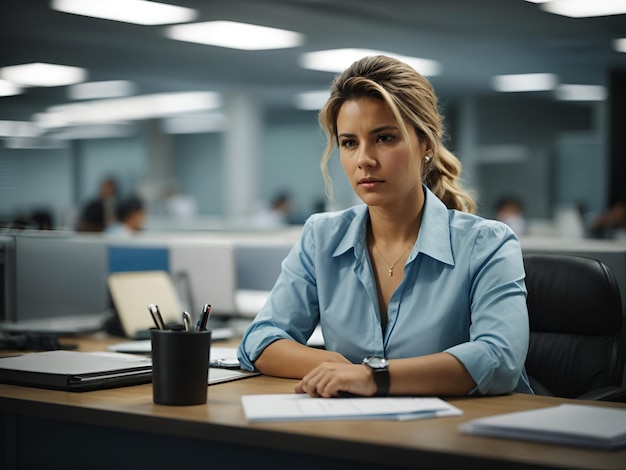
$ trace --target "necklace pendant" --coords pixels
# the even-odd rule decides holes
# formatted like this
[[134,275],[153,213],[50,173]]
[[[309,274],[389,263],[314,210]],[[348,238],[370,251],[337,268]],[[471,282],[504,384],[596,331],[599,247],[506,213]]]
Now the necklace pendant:
[[388,273],[391,278],[393,275],[393,266],[392,266],[390,267],[389,268]]

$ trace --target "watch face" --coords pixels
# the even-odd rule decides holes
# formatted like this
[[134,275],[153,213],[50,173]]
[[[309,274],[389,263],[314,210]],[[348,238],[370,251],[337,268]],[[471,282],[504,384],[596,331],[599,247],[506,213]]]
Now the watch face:
[[366,358],[362,361],[370,367],[376,369],[381,368],[385,368],[389,365],[386,359],[381,357],[375,356],[371,356]]

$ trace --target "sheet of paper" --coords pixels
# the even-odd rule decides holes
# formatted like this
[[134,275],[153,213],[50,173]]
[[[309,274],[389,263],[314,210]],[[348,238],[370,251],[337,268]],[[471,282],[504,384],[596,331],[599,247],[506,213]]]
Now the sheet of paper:
[[626,447],[626,410],[607,407],[569,404],[563,404],[558,406],[492,416],[470,421],[460,426],[460,432],[498,437],[548,442],[572,445],[605,448],[613,448]]
[[255,376],[260,375],[258,372],[251,372],[239,369],[232,369],[218,368],[210,367],[208,375],[208,384],[211,385]]
[[305,394],[295,394],[242,395],[242,404],[246,418],[250,421],[316,420],[337,419],[383,419],[402,420],[462,415],[462,411],[441,399],[434,397],[421,398],[417,397],[388,397],[324,398],[313,398]]
[[[136,354],[151,354],[151,342],[150,338],[145,340],[139,340],[125,341],[107,346],[107,351]],[[211,340],[215,341],[231,339],[234,335],[234,330],[231,328],[217,328],[212,330],[212,336]]]

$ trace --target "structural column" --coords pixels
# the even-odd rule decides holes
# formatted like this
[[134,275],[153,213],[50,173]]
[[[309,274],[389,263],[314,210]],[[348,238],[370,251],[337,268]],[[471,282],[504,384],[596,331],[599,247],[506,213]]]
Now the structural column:
[[457,154],[462,164],[462,176],[464,185],[469,189],[473,190],[477,187],[476,176],[477,165],[478,135],[476,104],[474,98],[466,98],[461,101],[459,114],[460,118],[459,133],[459,142]]
[[224,169],[225,213],[230,220],[240,221],[253,214],[258,205],[258,199],[262,152],[262,141],[263,115],[260,103],[256,97],[243,93],[234,93],[226,98],[225,107],[227,122],[227,127],[224,137]]
[[146,145],[147,159],[145,181],[142,188],[143,195],[151,202],[162,198],[170,187],[175,183],[174,179],[175,171],[174,158],[172,148],[171,136],[163,132],[160,127],[158,120],[154,119],[145,122],[145,131],[144,133]]

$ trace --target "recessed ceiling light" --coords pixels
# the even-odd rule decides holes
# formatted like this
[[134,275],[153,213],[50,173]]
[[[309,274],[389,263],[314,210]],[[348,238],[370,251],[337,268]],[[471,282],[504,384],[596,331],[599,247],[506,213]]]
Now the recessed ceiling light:
[[570,101],[602,101],[607,99],[607,91],[605,87],[593,85],[584,85],[562,84],[557,87],[555,91],[556,92],[556,96],[559,100]]
[[92,124],[72,126],[53,131],[50,135],[50,137],[61,140],[79,140],[94,139],[117,138],[130,136],[136,131],[135,126],[131,123],[101,123],[97,124]]
[[417,71],[425,76],[431,76],[438,75],[441,71],[441,65],[436,61],[432,60],[400,55],[388,52],[365,49],[360,49],[346,48],[342,49],[327,50],[311,52],[303,54],[300,58],[300,63],[302,67],[309,69],[336,73],[344,70],[354,62],[366,56],[383,55],[394,57],[410,65]]
[[73,85],[68,88],[68,95],[70,99],[77,100],[98,99],[120,97],[132,95],[135,87],[133,82],[122,80],[114,80],[112,81],[86,82]]
[[0,77],[16,84],[26,86],[60,86],[78,83],[84,81],[87,74],[85,69],[77,67],[43,63],[32,63],[28,64],[18,65],[4,67],[0,69]]
[[37,123],[43,127],[50,128],[89,123],[116,122],[130,120],[140,120],[168,116],[183,113],[215,109],[221,106],[220,95],[214,92],[203,91],[191,92],[164,93],[84,102],[51,107],[44,113],[39,113],[36,117]]
[[548,73],[534,73],[532,74],[523,74],[501,75],[493,77],[492,86],[496,91],[505,92],[547,91],[555,88],[557,84],[557,79],[556,75]]
[[615,40],[614,41],[614,49],[619,52],[623,52],[626,53],[626,38],[620,38]]
[[0,120],[0,137],[35,137],[41,135],[43,131],[41,128],[34,123],[29,121],[18,121]]
[[179,23],[190,21],[196,18],[197,13],[194,9],[144,0],[52,0],[51,8],[58,11],[72,14],[144,25],[153,25]]
[[0,79],[0,96],[11,96],[20,94],[22,91],[22,89],[14,83],[9,81]]
[[622,0],[552,0],[554,1],[543,2],[540,7],[544,11],[564,16],[577,18],[586,17],[605,16],[626,14],[626,2]]
[[168,117],[161,121],[161,126],[164,132],[170,134],[181,134],[210,133],[221,132],[225,130],[227,126],[227,117],[222,113],[211,112],[207,113],[184,114]]
[[211,21],[167,27],[165,35],[172,39],[221,47],[245,50],[256,50],[279,49],[297,47],[304,43],[304,35],[296,32],[256,25],[226,21]]

